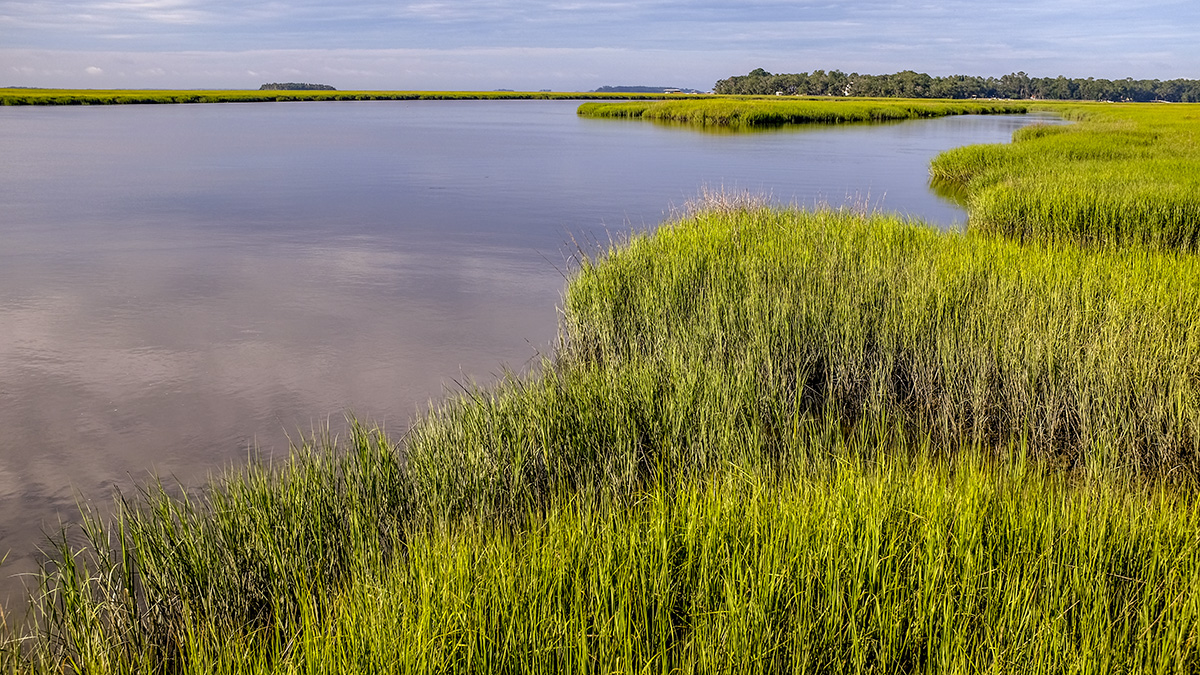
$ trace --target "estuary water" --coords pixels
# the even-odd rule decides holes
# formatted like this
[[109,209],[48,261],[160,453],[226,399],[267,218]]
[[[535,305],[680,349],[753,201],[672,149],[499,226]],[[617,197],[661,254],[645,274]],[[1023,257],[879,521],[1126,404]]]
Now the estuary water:
[[0,603],[25,591],[12,575],[35,570],[36,551],[61,521],[76,520],[80,502],[107,505],[116,489],[129,493],[155,475],[191,486],[251,455],[284,457],[289,439],[323,426],[344,429],[347,412],[400,434],[420,411],[466,382],[488,383],[507,369],[519,371],[553,345],[562,291],[574,251],[654,226],[704,189],[747,190],[784,202],[868,205],[949,227],[965,218],[961,210],[928,190],[927,162],[940,151],[964,144],[1002,142],[1031,118],[973,116],[880,125],[814,126],[722,135],[643,122],[579,119],[573,101],[415,101],[29,108],[0,108],[0,402],[0,559]]

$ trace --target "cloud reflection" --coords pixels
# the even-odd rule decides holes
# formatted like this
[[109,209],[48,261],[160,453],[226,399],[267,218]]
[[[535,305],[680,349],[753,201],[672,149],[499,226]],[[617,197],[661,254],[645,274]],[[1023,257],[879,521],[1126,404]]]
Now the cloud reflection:
[[[112,485],[130,489],[152,471],[193,484],[218,467],[245,459],[249,445],[259,442],[269,455],[285,452],[286,437],[329,419],[337,429],[348,410],[401,432],[425,401],[442,397],[450,377],[490,380],[503,363],[518,369],[553,338],[560,281],[544,267],[503,250],[452,255],[406,252],[381,241],[359,238],[348,242],[258,247],[238,252],[195,245],[168,252],[169,264],[146,263],[141,252],[107,253],[56,277],[61,286],[26,294],[0,305],[0,428],[5,429],[4,454],[0,467],[0,551],[14,551],[4,571],[27,571],[28,556],[41,542],[36,530],[11,530],[14,522],[35,523],[57,511],[69,516],[78,491],[102,502]],[[5,263],[3,278],[45,279],[41,259]]]

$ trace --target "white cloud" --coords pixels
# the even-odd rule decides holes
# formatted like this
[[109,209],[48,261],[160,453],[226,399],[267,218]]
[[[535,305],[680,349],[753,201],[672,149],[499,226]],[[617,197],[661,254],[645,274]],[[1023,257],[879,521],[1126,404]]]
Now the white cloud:
[[91,8],[97,15],[173,24],[188,24],[219,20],[219,18],[199,7],[203,6],[189,0],[112,0],[92,4]]
[[83,70],[89,75],[93,76],[97,76],[102,75],[104,71],[100,68],[95,66],[89,66]]

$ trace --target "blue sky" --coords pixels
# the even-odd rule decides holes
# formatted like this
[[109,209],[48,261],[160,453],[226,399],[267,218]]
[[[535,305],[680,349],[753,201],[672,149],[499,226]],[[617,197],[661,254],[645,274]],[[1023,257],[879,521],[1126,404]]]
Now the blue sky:
[[0,86],[252,88],[269,81],[321,82],[343,89],[529,89],[588,90],[602,85],[633,84],[710,88],[717,79],[762,67],[775,73],[822,69],[877,74],[909,69],[932,74],[1000,75],[1021,70],[1033,76],[1200,79],[1200,4],[1193,0],[997,0],[993,2],[710,0],[397,0],[262,0],[0,0]]

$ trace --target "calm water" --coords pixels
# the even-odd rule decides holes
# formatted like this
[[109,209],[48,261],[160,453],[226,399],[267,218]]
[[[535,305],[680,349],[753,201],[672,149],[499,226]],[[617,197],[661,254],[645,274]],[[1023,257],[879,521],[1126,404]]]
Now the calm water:
[[572,102],[383,102],[0,109],[0,388],[0,555],[10,553],[0,572],[0,599],[21,589],[8,575],[33,569],[33,552],[81,500],[107,503],[114,489],[130,490],[153,473],[191,483],[245,458],[254,444],[267,456],[286,453],[286,438],[327,422],[338,430],[348,410],[400,434],[416,412],[460,380],[490,381],[505,367],[519,370],[552,342],[571,242],[607,241],[609,235],[652,227],[704,187],[765,192],[782,202],[868,203],[949,226],[964,215],[927,189],[927,161],[941,150],[970,143],[1005,141],[1028,118],[967,117],[876,126],[816,127],[737,135],[708,134],[645,123],[578,119]]

